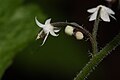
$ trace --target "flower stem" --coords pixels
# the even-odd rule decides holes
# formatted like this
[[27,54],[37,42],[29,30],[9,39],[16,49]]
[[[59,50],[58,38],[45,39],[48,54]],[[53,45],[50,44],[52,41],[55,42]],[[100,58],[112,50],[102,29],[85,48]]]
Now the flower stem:
[[109,43],[99,52],[97,53],[99,54],[96,54],[92,57],[88,63],[87,65],[86,63],[86,65],[80,72],[75,79],[74,77],[74,80],[83,80],[88,76],[91,71],[92,73],[92,69],[93,71],[97,65],[106,57],[109,53],[119,45],[120,45],[120,33]]
[[96,21],[95,19],[93,30],[92,35],[94,40],[93,49],[93,54],[96,54],[98,52],[97,45],[97,41],[96,37],[97,35],[98,27],[100,20],[100,13],[101,7],[100,7],[97,14]]
[[64,26],[70,25],[74,27],[81,32],[87,36],[90,40],[92,47],[93,51],[95,48],[94,46],[97,44],[95,44],[95,40],[90,32],[78,24],[77,23],[73,23],[63,22],[56,22],[54,23],[50,23],[54,26],[58,26],[56,27],[61,26],[59,27]]

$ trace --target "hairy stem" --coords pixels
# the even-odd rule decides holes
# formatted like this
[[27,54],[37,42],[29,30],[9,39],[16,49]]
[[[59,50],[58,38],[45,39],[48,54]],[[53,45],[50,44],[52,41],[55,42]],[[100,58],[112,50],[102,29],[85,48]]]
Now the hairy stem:
[[109,43],[99,52],[97,53],[99,54],[96,54],[92,57],[88,63],[87,65],[86,63],[86,65],[80,72],[77,76],[77,77],[73,79],[75,80],[83,80],[88,76],[91,71],[95,69],[95,68],[107,55],[115,48],[119,45],[120,45],[120,33]]
[[62,27],[60,26],[65,26],[70,25],[74,27],[81,32],[87,36],[90,40],[92,47],[93,51],[95,48],[94,46],[97,44],[95,44],[95,40],[90,32],[78,24],[77,23],[73,23],[63,22],[54,22],[56,23],[51,23],[51,25],[59,27],[58,26]]
[[98,11],[96,19],[94,23],[94,25],[92,34],[94,41],[93,50],[93,54],[96,54],[98,52],[97,45],[97,41],[96,37],[97,35],[98,27],[100,20],[100,14],[101,6]]

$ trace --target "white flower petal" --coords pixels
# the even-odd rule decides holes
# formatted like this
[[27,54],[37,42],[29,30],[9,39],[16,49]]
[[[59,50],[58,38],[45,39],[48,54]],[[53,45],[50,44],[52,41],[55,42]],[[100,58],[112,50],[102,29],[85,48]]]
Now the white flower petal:
[[92,21],[96,19],[98,11],[97,11],[93,13],[90,17],[89,21]]
[[36,40],[42,38],[40,37],[43,32],[43,30],[41,30],[36,39]]
[[45,25],[50,24],[51,20],[51,18],[49,19],[47,19],[45,23]]
[[54,32],[59,32],[60,30],[59,28],[58,30],[54,30]]
[[108,14],[104,8],[102,8],[100,12],[100,16],[103,21],[110,22],[109,14]]
[[105,7],[105,8],[107,12],[107,13],[112,14],[114,15],[115,13],[113,10],[107,7]]
[[55,29],[54,32],[59,32],[61,30],[59,29]]
[[108,16],[110,16],[114,19],[116,20],[116,18],[114,16],[110,15]]
[[45,42],[49,34],[48,32],[45,37],[41,46],[44,45]]
[[59,32],[60,30],[60,28],[56,27],[54,27],[54,32]]
[[35,17],[35,21],[38,26],[42,28],[43,28],[44,25],[37,20],[37,17]]
[[60,34],[55,34],[54,31],[50,31],[50,34],[53,36],[58,36]]
[[95,20],[97,17],[98,11],[101,6],[100,16],[103,21],[110,22],[110,17],[108,16],[110,16],[115,19],[115,17],[111,15],[114,15],[115,13],[113,10],[105,6],[101,5],[97,6],[96,8],[94,8],[87,10],[89,13],[93,13],[90,17],[89,21]]
[[88,9],[87,12],[92,13],[93,13],[98,9],[96,8],[91,8],[93,9]]
[[[43,29],[38,35],[36,39],[42,38],[45,37],[41,46],[44,44],[49,34],[51,34],[53,36],[58,36],[60,34],[55,34],[55,32],[59,32],[61,30],[59,28],[55,27],[50,24],[51,19],[48,19],[46,20],[44,25],[39,22],[35,16],[35,18],[36,24],[42,28],[43,28]],[[44,36],[44,34],[45,34],[45,35]]]

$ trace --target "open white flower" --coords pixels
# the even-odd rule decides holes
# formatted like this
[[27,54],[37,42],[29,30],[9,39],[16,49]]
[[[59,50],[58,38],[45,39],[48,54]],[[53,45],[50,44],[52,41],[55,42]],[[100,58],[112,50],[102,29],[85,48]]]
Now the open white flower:
[[36,39],[38,39],[42,37],[42,33],[43,35],[44,33],[45,37],[41,46],[44,44],[49,34],[49,33],[53,36],[58,36],[60,34],[55,34],[55,32],[59,32],[61,30],[59,29],[58,28],[51,25],[50,23],[51,19],[47,19],[45,22],[45,24],[40,23],[35,16],[36,25],[37,24],[41,29],[42,27],[42,29],[38,35]]
[[92,13],[93,13],[90,17],[89,21],[92,21],[96,19],[97,17],[98,11],[101,6],[100,14],[100,18],[104,21],[106,22],[110,22],[110,20],[109,16],[110,16],[115,19],[115,17],[111,15],[114,15],[116,13],[114,11],[107,7],[102,5],[97,6],[96,8],[88,9],[87,12]]

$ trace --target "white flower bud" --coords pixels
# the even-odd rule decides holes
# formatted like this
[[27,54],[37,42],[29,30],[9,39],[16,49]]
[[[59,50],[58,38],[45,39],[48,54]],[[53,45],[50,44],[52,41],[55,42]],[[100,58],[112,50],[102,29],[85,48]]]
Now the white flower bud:
[[67,25],[65,29],[65,33],[71,36],[73,35],[73,30],[75,29],[71,26]]
[[75,36],[77,40],[80,40],[84,38],[84,36],[82,32],[79,31],[75,33]]

